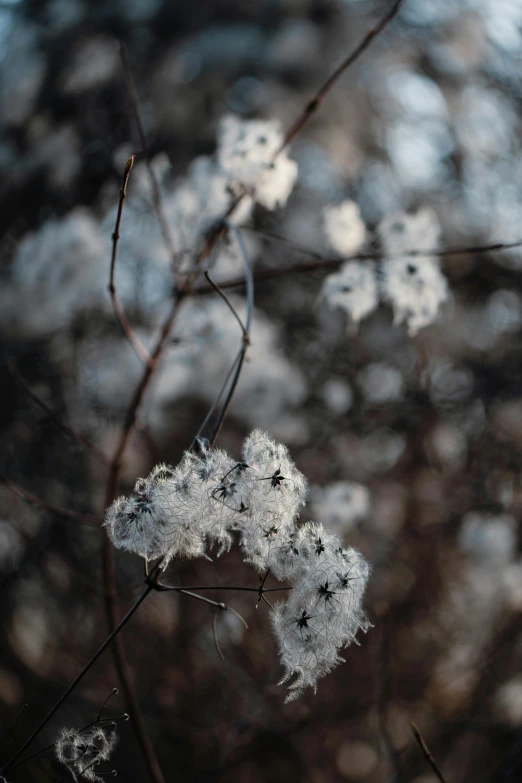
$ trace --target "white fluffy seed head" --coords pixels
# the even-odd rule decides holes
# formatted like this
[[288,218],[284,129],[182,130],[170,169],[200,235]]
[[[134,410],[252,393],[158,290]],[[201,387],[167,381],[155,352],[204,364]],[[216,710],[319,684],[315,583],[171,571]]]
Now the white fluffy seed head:
[[227,115],[221,121],[218,132],[218,146],[217,155],[219,164],[229,177],[231,182],[253,190],[255,200],[271,211],[285,205],[296,181],[298,172],[296,162],[288,158],[285,150],[273,159],[284,140],[278,122],[261,120],[246,121],[233,115]]
[[379,226],[378,232],[384,252],[394,256],[383,261],[381,268],[382,273],[381,290],[383,299],[391,304],[394,314],[394,323],[398,324],[405,323],[411,335],[430,324],[437,318],[441,306],[448,297],[448,288],[446,279],[441,272],[437,257],[425,257],[399,256],[405,251],[414,249],[425,251],[437,248],[440,236],[440,227],[437,217],[431,209],[422,209],[413,215],[401,214],[389,216],[383,220]]
[[356,203],[348,200],[336,205],[326,207],[323,211],[323,225],[326,237],[330,246],[341,255],[346,256],[352,255],[359,251],[364,244],[366,237],[366,227],[360,216],[360,210]]
[[322,295],[330,307],[343,310],[348,317],[350,324],[357,324],[378,306],[378,287],[375,266],[372,262],[349,261],[343,264],[338,272],[327,276],[324,281],[322,289]]
[[277,606],[272,620],[285,672],[282,682],[292,681],[287,701],[298,698],[308,686],[316,689],[317,681],[331,671],[342,659],[340,655],[342,648],[355,641],[359,630],[367,631],[369,624],[362,608],[362,600],[369,573],[368,566],[360,554],[354,549],[343,550],[335,536],[331,536],[319,525],[310,524],[303,532],[303,539],[310,542],[306,564],[293,584],[293,588],[286,602]]
[[58,759],[70,771],[72,778],[76,781],[80,778],[96,783],[103,783],[103,778],[96,774],[96,768],[100,763],[109,759],[117,741],[116,725],[112,723],[98,723],[82,731],[74,729],[61,729],[55,744],[55,752]]
[[[307,686],[316,687],[317,681],[341,661],[340,649],[355,640],[358,630],[367,630],[369,624],[362,609],[362,600],[369,572],[366,562],[355,549],[343,549],[339,537],[319,523],[311,522],[297,526],[298,515],[307,498],[307,481],[292,460],[285,446],[275,441],[264,431],[256,429],[245,439],[240,462],[233,460],[225,451],[211,448],[200,455],[187,452],[177,467],[159,463],[147,478],[138,480],[131,496],[117,499],[107,510],[105,525],[113,544],[149,559],[161,557],[163,568],[174,556],[187,557],[206,556],[210,547],[217,546],[218,554],[230,547],[234,534],[238,535],[245,560],[263,574],[269,570],[275,578],[289,582],[287,601],[276,608],[273,623],[285,671],[284,682],[294,677],[289,699],[298,697]],[[76,744],[71,733],[63,736],[61,755]]]

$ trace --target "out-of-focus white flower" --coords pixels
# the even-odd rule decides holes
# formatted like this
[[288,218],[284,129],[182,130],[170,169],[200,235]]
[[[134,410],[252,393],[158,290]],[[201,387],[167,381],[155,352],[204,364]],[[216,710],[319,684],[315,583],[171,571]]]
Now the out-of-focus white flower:
[[324,487],[311,487],[311,495],[313,516],[322,519],[330,530],[340,536],[350,531],[357,522],[365,518],[368,514],[370,506],[370,493],[364,485],[355,482],[339,481]]
[[489,565],[494,568],[499,566],[508,564],[513,558],[516,545],[516,523],[514,518],[507,514],[495,515],[477,512],[470,512],[464,516],[459,534],[459,545],[463,551],[477,561],[485,565]]
[[96,722],[93,726],[81,731],[74,729],[62,729],[55,744],[55,750],[58,760],[66,766],[75,782],[80,778],[96,783],[103,783],[104,778],[95,773],[97,766],[102,762],[108,760],[115,746],[117,740],[116,727],[113,722]]
[[350,323],[357,324],[377,307],[378,301],[378,289],[375,268],[371,262],[364,262],[350,261],[343,264],[339,272],[327,276],[324,281],[322,289],[322,295],[330,307],[344,310],[349,318]]
[[409,333],[413,336],[422,328],[432,323],[438,315],[442,303],[447,299],[448,291],[446,278],[442,275],[437,257],[424,257],[416,258],[409,256],[400,257],[400,254],[408,250],[426,251],[437,248],[440,235],[440,227],[435,212],[424,208],[413,215],[401,214],[389,216],[380,223],[378,230],[384,253],[394,256],[383,261],[381,267],[382,274],[381,293],[384,300],[389,302],[393,308],[395,324],[406,323]]
[[[76,315],[90,308],[105,295],[106,283],[100,275],[100,259],[103,259],[104,248],[96,220],[86,209],[76,208],[63,218],[48,220],[37,232],[27,235],[19,246],[12,265],[12,288],[1,297],[3,317],[7,322],[11,320],[25,332],[45,333],[64,326]],[[32,302],[38,302],[38,307],[28,306]]]
[[331,412],[338,415],[342,415],[350,409],[353,399],[353,394],[350,385],[342,379],[338,378],[331,378],[324,383],[321,390],[321,394],[322,398]]
[[366,237],[366,227],[360,216],[359,206],[354,201],[345,201],[340,204],[326,207],[323,211],[323,221],[324,229],[329,245],[336,251],[345,257],[354,254],[364,245]]
[[256,201],[271,210],[284,206],[296,182],[298,170],[296,162],[288,158],[285,150],[275,157],[283,141],[283,136],[278,122],[273,120],[261,120],[245,121],[233,115],[227,115],[221,121],[218,132],[218,148],[217,155],[218,163],[229,178],[231,182],[254,190],[254,197]]
[[396,368],[384,362],[368,364],[358,375],[357,380],[367,402],[379,405],[397,402],[402,397],[404,384],[401,372]]
[[522,725],[522,677],[516,676],[502,685],[496,692],[494,698],[494,709],[499,719],[511,727],[515,728]]

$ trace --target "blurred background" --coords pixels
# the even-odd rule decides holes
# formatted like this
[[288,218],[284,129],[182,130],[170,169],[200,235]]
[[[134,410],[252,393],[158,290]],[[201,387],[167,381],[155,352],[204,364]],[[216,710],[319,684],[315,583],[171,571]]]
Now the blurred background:
[[[223,597],[248,620],[248,631],[228,612],[219,618],[218,631],[225,662],[216,651],[209,608],[176,595],[152,595],[122,634],[143,713],[167,781],[410,781],[431,783],[435,780],[409,730],[414,719],[450,782],[522,780],[522,567],[519,522],[522,500],[522,251],[516,249],[443,258],[450,294],[437,321],[412,338],[382,304],[355,332],[319,296],[325,272],[289,275],[256,284],[252,350],[218,444],[238,457],[243,436],[258,425],[286,444],[312,487],[304,518],[323,520],[373,564],[365,605],[373,626],[317,691],[286,707],[267,608],[242,595]],[[114,319],[107,291],[111,235],[125,160],[140,148],[118,57],[118,40],[127,47],[153,164],[169,206],[196,156],[213,154],[220,117],[275,118],[286,130],[326,77],[389,6],[367,0],[201,0],[197,3],[148,0],[0,2],[0,171],[1,473],[50,504],[102,518],[107,477],[106,466],[62,431],[9,370],[8,360],[57,416],[111,455],[141,367]],[[322,207],[353,198],[370,233],[386,215],[430,206],[441,223],[443,248],[522,239],[521,84],[522,0],[405,0],[396,19],[340,82],[289,150],[299,166],[299,180],[284,210],[256,209],[245,233],[251,258],[259,266],[280,268],[304,259],[290,244],[266,239],[267,231],[327,255],[320,229]],[[101,567],[104,532],[29,505],[0,483],[1,624],[0,711],[2,754],[18,709],[27,702],[14,743],[22,741],[106,636]],[[160,460],[175,464],[189,445],[227,373],[240,342],[239,328],[214,294],[185,302],[126,453],[121,490],[127,491]],[[146,346],[169,304],[170,265],[151,201],[142,155],[129,178],[116,282],[128,316]],[[90,724],[118,678],[107,652],[34,745],[52,744],[60,728]],[[170,583],[257,585],[257,576],[234,550],[220,560],[171,564]],[[145,767],[128,723],[108,768],[130,781],[146,780]],[[135,556],[117,552],[117,589],[121,616],[142,588],[142,564]],[[12,771],[10,782],[59,780],[65,772],[48,752]],[[219,281],[241,273],[241,259],[231,244],[221,251],[214,270]],[[126,706],[115,696],[110,708],[118,715]],[[242,290],[231,299],[244,312]]]

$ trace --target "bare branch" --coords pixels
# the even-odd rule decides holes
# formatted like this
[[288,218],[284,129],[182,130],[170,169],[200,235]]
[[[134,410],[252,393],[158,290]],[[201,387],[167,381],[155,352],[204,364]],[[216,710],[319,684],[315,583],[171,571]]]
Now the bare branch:
[[319,109],[324,99],[332,89],[340,78],[348,69],[364,52],[370,45],[375,37],[381,34],[397,14],[403,0],[395,0],[390,9],[375,27],[370,29],[362,40],[349,55],[345,58],[308,103],[301,114],[290,127],[280,147],[274,155],[274,160],[294,139],[302,128]]
[[131,69],[124,44],[120,41],[119,51],[124,79],[137,128],[141,147],[145,158],[151,184],[154,205],[164,242],[172,261],[173,267],[175,270],[176,262],[178,257],[170,231],[165,212],[160,186],[150,162],[149,152],[139,106],[139,102]]
[[237,227],[229,223],[228,226],[234,233],[240,249],[244,265],[247,290],[247,308],[245,325],[243,328],[243,339],[236,370],[233,377],[230,388],[219,415],[210,440],[211,446],[215,443],[220,431],[227,413],[238,383],[245,357],[247,349],[250,343],[250,328],[253,306],[254,287],[251,266],[241,232]]
[[54,705],[50,711],[33,732],[3,768],[3,772],[7,772],[12,767],[22,754],[30,745],[48,723],[60,707],[70,695],[109,645],[115,640],[122,629],[131,618],[141,604],[153,589],[151,585],[148,585],[133,605],[107,638]]
[[120,227],[123,210],[123,206],[126,196],[129,177],[134,163],[135,155],[131,155],[125,166],[114,231],[112,235],[112,250],[110,272],[110,276],[108,288],[109,292],[115,312],[124,334],[138,357],[143,363],[147,364],[150,360],[148,352],[135,333],[124,313],[115,285],[115,271],[117,256],[118,243],[120,236]]
[[415,738],[423,752],[426,759],[432,768],[440,783],[447,783],[433,756],[429,750],[418,728],[414,722],[410,720],[410,727]]
[[224,656],[221,649],[217,636],[217,611],[215,611],[213,615],[212,627],[213,631],[213,636],[216,648],[221,660],[225,660]]
[[102,462],[107,465],[109,464],[109,459],[101,450],[84,436],[74,430],[63,422],[53,411],[48,404],[33,391],[21,375],[10,359],[7,364],[10,372],[23,388],[28,395],[43,409],[59,428],[71,437],[93,452],[94,456]]
[[[340,77],[363,53],[369,46],[374,38],[380,34],[396,15],[403,0],[395,0],[389,11],[374,28],[370,29],[360,43],[347,57],[330,76],[306,107],[287,132],[281,145],[272,158],[272,164],[279,155],[295,138],[306,123],[319,109],[324,99],[334,86]],[[222,220],[217,222],[205,238],[205,242],[196,259],[196,267],[206,258],[218,242],[226,233],[229,219],[246,194],[245,190],[234,198]]]
[[28,491],[9,479],[4,475],[0,473],[0,480],[11,492],[30,504],[38,507],[60,518],[77,522],[99,528],[99,520],[94,516],[61,508],[49,503]]
[[[461,248],[455,247],[444,249],[431,249],[427,250],[411,249],[395,254],[386,253],[379,251],[360,253],[344,257],[323,257],[318,254],[301,247],[282,237],[264,232],[258,232],[248,227],[246,230],[261,234],[271,241],[282,242],[296,251],[313,259],[312,263],[298,263],[283,267],[266,268],[257,270],[253,276],[255,282],[279,278],[301,273],[308,273],[336,269],[348,261],[377,261],[404,257],[421,258],[437,257],[442,258],[460,255],[479,255],[522,247],[522,240],[509,243],[494,243],[486,245],[470,246]],[[235,288],[246,284],[243,276],[225,281],[219,285],[221,289]],[[209,286],[201,284],[195,287],[194,294],[210,294],[213,289]]]

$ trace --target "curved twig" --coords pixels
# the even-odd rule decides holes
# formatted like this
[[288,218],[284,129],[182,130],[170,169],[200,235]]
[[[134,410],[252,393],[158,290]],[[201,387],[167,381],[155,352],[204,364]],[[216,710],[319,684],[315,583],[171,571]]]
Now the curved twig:
[[217,439],[227,413],[238,383],[247,350],[250,343],[250,328],[253,308],[254,294],[254,286],[252,272],[250,263],[242,235],[239,229],[231,223],[227,223],[228,227],[235,235],[243,259],[247,292],[246,315],[246,320],[243,329],[243,337],[236,369],[228,392],[214,427],[210,440],[210,444],[213,445]]
[[54,412],[47,403],[32,390],[22,376],[12,360],[8,360],[7,364],[9,371],[35,403],[42,408],[60,429],[75,440],[93,452],[94,456],[102,462],[107,465],[109,464],[109,459],[99,448],[84,436],[63,422]]
[[94,516],[72,511],[58,507],[45,501],[39,497],[31,493],[9,479],[4,475],[0,473],[0,482],[4,484],[10,491],[30,504],[38,507],[60,518],[74,521],[94,527],[99,528],[99,520]]
[[128,160],[125,166],[122,184],[118,206],[114,231],[112,235],[112,249],[109,281],[108,288],[115,313],[125,336],[138,357],[145,365],[151,360],[148,352],[135,333],[126,317],[117,292],[115,284],[115,271],[117,256],[118,243],[120,236],[119,232],[123,210],[123,206],[126,196],[129,177],[134,163],[135,155],[132,155]]

